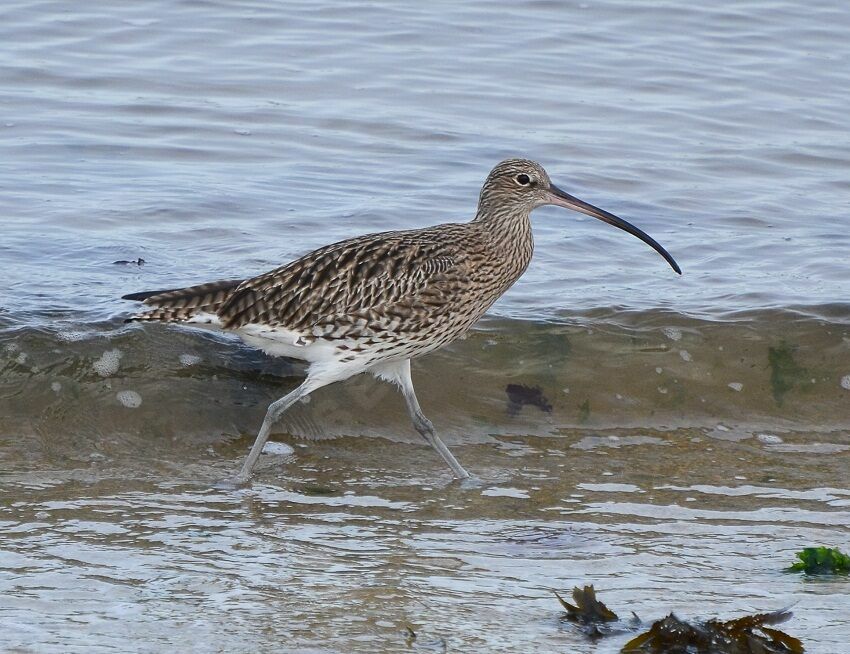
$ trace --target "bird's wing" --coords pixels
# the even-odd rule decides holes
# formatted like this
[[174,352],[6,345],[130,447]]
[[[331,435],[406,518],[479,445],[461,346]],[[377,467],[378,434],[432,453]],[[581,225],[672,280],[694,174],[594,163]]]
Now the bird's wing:
[[461,248],[449,237],[425,230],[411,232],[388,232],[363,236],[324,247],[284,266],[244,282],[232,293],[217,311],[223,327],[234,329],[252,324],[260,324],[292,330],[308,336],[326,335],[333,325],[353,324],[379,320],[402,319],[413,311],[439,311],[444,304],[446,295],[458,290],[469,276]]

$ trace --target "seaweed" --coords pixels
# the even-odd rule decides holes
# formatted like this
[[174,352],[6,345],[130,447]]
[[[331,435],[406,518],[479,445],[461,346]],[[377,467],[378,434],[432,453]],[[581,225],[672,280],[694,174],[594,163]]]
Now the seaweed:
[[631,623],[627,624],[622,623],[617,615],[603,603],[597,599],[594,587],[589,585],[583,588],[573,587],[572,596],[575,605],[571,604],[562,598],[558,593],[553,591],[559,602],[566,611],[564,618],[579,625],[579,629],[588,637],[595,638],[634,630],[641,622],[634,613]]
[[807,574],[842,574],[850,573],[850,557],[839,550],[834,548],[820,547],[807,547],[796,554],[798,560],[786,570],[792,572],[803,572]]
[[408,649],[435,651],[444,654],[448,651],[447,641],[443,638],[432,639],[421,643],[417,634],[411,625],[405,625],[405,644]]
[[588,585],[583,588],[574,587],[572,594],[575,605],[566,601],[555,591],[555,595],[567,613],[566,617],[573,621],[583,623],[606,622],[619,620],[618,616],[603,603],[597,599],[593,585]]
[[507,411],[509,416],[514,416],[518,415],[524,405],[537,406],[542,411],[548,413],[552,412],[552,406],[548,399],[543,395],[542,389],[538,386],[533,387],[519,384],[508,384],[505,389],[508,399]]
[[782,406],[785,394],[803,381],[809,373],[794,360],[794,355],[796,348],[783,341],[777,347],[768,347],[768,361],[771,372],[770,381],[774,398],[778,406]]
[[589,399],[585,399],[585,400],[579,407],[579,414],[578,418],[580,423],[586,423],[590,416],[591,411]]
[[306,483],[297,488],[305,496],[330,496],[336,494],[336,490],[332,488],[318,484]]
[[[621,654],[801,654],[805,651],[802,644],[798,639],[770,626],[785,622],[793,615],[788,609],[773,612],[749,615],[727,621],[713,620],[686,622],[671,613],[665,618],[655,621],[648,630],[633,638],[621,648]],[[635,613],[628,624],[623,623],[616,614],[597,598],[594,588],[590,585],[583,588],[575,587],[572,593],[574,604],[568,602],[555,592],[557,598],[566,612],[564,618],[578,624],[585,635],[595,638],[628,631],[635,631],[641,622]]]
[[649,630],[635,637],[623,646],[620,654],[802,654],[804,650],[802,643],[797,639],[767,625],[774,625],[785,621],[793,615],[787,609],[773,612],[746,616],[728,621],[710,620],[703,622],[688,622],[680,619],[671,613],[666,617],[653,623]]

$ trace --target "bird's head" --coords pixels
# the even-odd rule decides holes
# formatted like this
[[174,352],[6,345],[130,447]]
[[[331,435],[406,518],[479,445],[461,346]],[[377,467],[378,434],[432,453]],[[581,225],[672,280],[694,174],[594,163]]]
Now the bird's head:
[[479,201],[479,218],[484,218],[487,214],[499,215],[519,214],[526,215],[536,208],[546,205],[556,205],[588,215],[619,228],[637,237],[649,245],[659,253],[677,273],[682,274],[679,266],[668,252],[650,236],[630,223],[610,213],[581,200],[565,192],[553,184],[542,166],[531,160],[516,158],[503,161],[494,167],[488,176],[482,188]]

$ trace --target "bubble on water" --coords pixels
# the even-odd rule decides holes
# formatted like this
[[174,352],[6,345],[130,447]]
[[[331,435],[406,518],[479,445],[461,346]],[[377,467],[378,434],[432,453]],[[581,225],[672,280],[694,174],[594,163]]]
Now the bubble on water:
[[135,391],[128,390],[117,392],[116,397],[122,405],[128,408],[138,408],[142,403],[142,398],[140,394]]
[[737,392],[741,392],[743,388],[743,384],[739,382],[732,382],[728,384],[728,388],[729,388]]
[[522,489],[510,487],[491,487],[481,491],[481,496],[498,497],[505,497],[521,499],[529,499],[529,495],[528,492]]
[[23,365],[27,362],[28,357],[27,353],[23,352],[22,352],[20,353],[19,353],[15,360],[19,365]]
[[106,351],[100,358],[93,363],[94,370],[102,377],[109,377],[117,372],[120,364],[120,360],[124,354],[117,348],[115,349]]
[[51,383],[51,390],[56,393],[60,392],[62,387],[61,383],[57,381],[55,381]]
[[691,362],[692,358],[690,354],[687,350],[680,350],[679,354],[682,359],[687,362]]
[[674,341],[679,341],[682,337],[682,332],[679,328],[673,327],[666,327],[662,329],[662,333],[670,339]]
[[663,370],[661,367],[657,367],[656,366],[655,371],[657,374],[662,374]]
[[186,353],[179,355],[179,361],[181,365],[185,367],[189,367],[197,364],[202,361],[202,357],[191,354]]
[[840,383],[841,387],[847,390],[850,390],[850,374],[843,376],[840,381]]
[[85,340],[91,336],[90,332],[75,330],[69,330],[67,331],[62,331],[58,332],[57,337],[59,340],[67,342],[73,342]]
[[265,454],[284,456],[290,455],[294,453],[294,449],[286,443],[270,441],[266,443],[262,451]]
[[756,439],[765,444],[778,444],[783,442],[782,438],[774,434],[766,433],[760,433],[756,435]]

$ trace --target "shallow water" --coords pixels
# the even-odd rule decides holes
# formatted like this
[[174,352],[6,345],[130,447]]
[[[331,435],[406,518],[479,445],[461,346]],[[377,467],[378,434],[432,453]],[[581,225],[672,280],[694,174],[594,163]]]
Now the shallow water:
[[[519,2],[497,12],[483,3],[409,5],[256,2],[160,2],[72,8],[59,2],[11,2],[0,7],[0,227],[0,626],[0,648],[11,651],[187,651],[397,652],[402,651],[615,652],[628,635],[592,643],[563,622],[552,591],[594,582],[603,600],[622,615],[728,616],[795,605],[786,631],[803,639],[809,653],[837,654],[849,640],[846,579],[813,581],[784,573],[796,550],[813,543],[847,548],[850,499],[849,149],[850,17],[841,3],[746,2],[721,5]],[[674,254],[686,274],[678,278],[646,245],[597,221],[549,208],[534,213],[536,253],[530,270],[468,338],[413,365],[422,406],[478,481],[460,487],[411,430],[396,391],[367,377],[322,390],[286,417],[250,491],[213,491],[212,484],[238,467],[268,402],[295,385],[303,369],[208,333],[121,322],[131,308],[122,293],[258,273],[336,238],[471,217],[480,183],[495,161],[516,154],[539,159],[562,187],[643,227]]]

